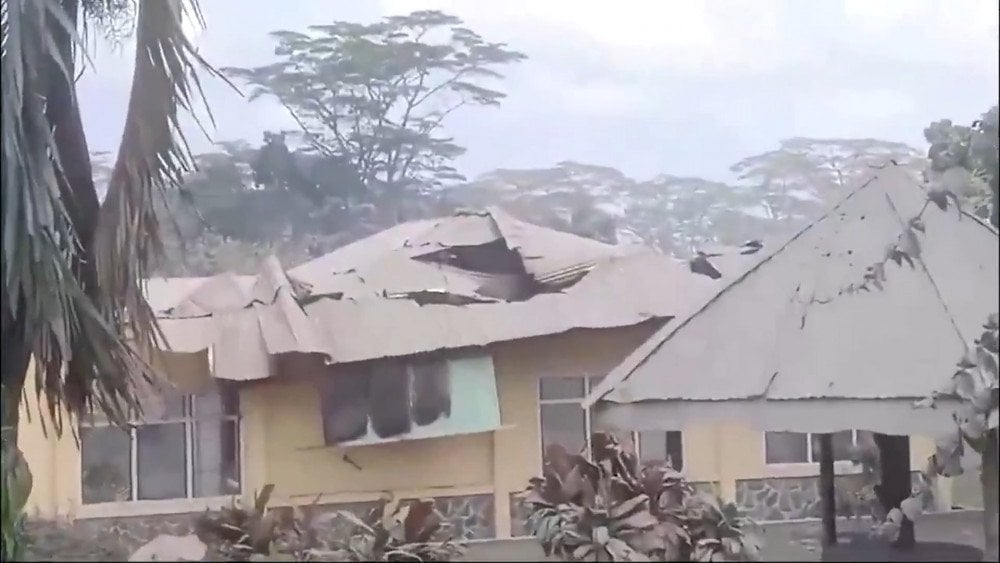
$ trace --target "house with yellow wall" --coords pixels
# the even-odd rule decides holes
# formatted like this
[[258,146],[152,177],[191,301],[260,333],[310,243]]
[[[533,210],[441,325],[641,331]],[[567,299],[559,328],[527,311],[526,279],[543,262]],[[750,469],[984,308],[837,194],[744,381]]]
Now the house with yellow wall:
[[[74,432],[56,438],[31,399],[23,404],[18,441],[35,477],[28,510],[36,527],[50,521],[91,536],[113,535],[132,548],[156,534],[189,531],[195,513],[222,506],[274,483],[273,506],[316,504],[322,508],[360,510],[388,494],[400,499],[432,497],[458,534],[470,538],[502,538],[523,534],[523,519],[515,497],[541,469],[545,447],[554,444],[582,450],[599,425],[580,404],[598,381],[674,317],[689,314],[744,268],[753,252],[719,255],[697,267],[642,248],[613,246],[524,223],[494,209],[402,224],[284,272],[273,259],[257,275],[151,280],[147,292],[165,337],[162,367],[168,381],[128,431],[109,426],[97,416],[74,422]],[[694,482],[712,488],[763,520],[816,517],[818,504],[814,481],[819,469],[808,434],[764,434],[736,425],[694,426],[673,432],[635,432],[623,437],[643,461],[668,459]],[[838,473],[857,481],[857,469],[847,460],[850,447],[866,435],[850,432],[837,436]],[[933,449],[929,439],[912,439],[912,467],[919,467]]]

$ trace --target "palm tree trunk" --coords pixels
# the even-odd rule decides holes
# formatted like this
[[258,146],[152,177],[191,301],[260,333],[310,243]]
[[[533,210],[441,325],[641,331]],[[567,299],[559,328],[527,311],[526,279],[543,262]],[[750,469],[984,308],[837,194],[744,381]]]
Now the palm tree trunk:
[[[46,115],[53,128],[53,136],[63,168],[63,176],[58,178],[61,197],[78,238],[80,249],[72,265],[72,269],[84,292],[96,303],[97,282],[96,259],[93,251],[100,206],[93,178],[92,163],[75,92],[75,83],[68,81],[55,60],[50,61],[48,99]],[[74,76],[73,39],[61,29],[53,33],[64,64],[68,64],[69,75]],[[78,0],[62,0],[61,3],[69,19],[75,24],[78,18]],[[75,347],[67,369],[75,371],[86,356]],[[79,396],[88,392],[82,389],[66,389],[70,393]],[[81,382],[81,378],[67,378],[68,385]]]

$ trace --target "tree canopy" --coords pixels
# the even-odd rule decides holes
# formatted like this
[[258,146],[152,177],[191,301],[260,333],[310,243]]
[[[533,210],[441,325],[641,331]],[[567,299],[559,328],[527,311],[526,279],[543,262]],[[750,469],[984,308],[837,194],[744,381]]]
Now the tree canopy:
[[306,32],[274,31],[276,63],[252,68],[230,68],[225,71],[253,86],[250,97],[273,96],[287,109],[301,127],[304,141],[321,155],[343,157],[354,167],[363,185],[371,189],[377,186],[396,188],[416,182],[428,184],[463,178],[450,163],[466,149],[441,132],[445,118],[464,106],[498,106],[506,94],[488,85],[502,76],[496,68],[525,59],[525,55],[507,48],[504,44],[488,42],[454,16],[433,10],[388,17],[372,25],[347,22],[310,26]]
[[929,165],[928,178],[942,188],[962,196],[971,204],[976,214],[991,221],[994,226],[1000,226],[998,214],[998,182],[1000,178],[998,167],[998,156],[1000,149],[998,138],[998,106],[994,105],[970,126],[956,125],[949,119],[943,119],[930,124],[924,131],[924,137],[930,145],[928,152]]

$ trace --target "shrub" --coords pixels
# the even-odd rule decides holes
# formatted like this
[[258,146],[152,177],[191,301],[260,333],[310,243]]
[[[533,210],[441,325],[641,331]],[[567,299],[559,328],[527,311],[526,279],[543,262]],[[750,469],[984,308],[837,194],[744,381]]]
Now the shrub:
[[592,437],[593,463],[583,455],[570,455],[560,446],[549,447],[542,477],[533,479],[521,498],[530,510],[528,526],[532,534],[541,542],[546,554],[574,561],[592,560],[621,561],[757,561],[760,556],[760,543],[751,520],[741,515],[734,504],[721,502],[717,497],[697,490],[666,462],[639,468],[636,456],[625,452],[612,434],[598,433]]
[[[463,544],[449,537],[447,525],[430,498],[406,502],[385,498],[362,518],[344,510],[320,514],[314,505],[293,509],[284,519],[267,507],[274,485],[267,485],[255,499],[253,507],[246,509],[235,505],[200,517],[196,527],[199,536],[216,548],[225,559],[239,561],[451,561],[464,552]],[[345,523],[347,530],[342,538],[321,539],[321,530],[333,523]]]

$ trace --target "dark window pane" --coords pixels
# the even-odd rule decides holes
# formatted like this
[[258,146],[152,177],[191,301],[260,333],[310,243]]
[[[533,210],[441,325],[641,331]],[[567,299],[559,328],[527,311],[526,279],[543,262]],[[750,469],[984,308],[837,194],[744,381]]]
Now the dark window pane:
[[808,463],[808,435],[803,433],[787,432],[765,432],[765,447],[766,463],[772,464],[791,463]]
[[450,379],[447,361],[442,360],[413,363],[410,367],[413,379],[413,401],[412,406],[414,422],[420,426],[431,424],[442,416],[449,417],[451,412],[450,389]]
[[369,421],[368,397],[370,377],[368,371],[358,370],[347,370],[328,376],[321,387],[321,401],[323,413],[324,435],[327,444],[336,444],[364,437],[368,431]]
[[410,379],[406,364],[400,361],[384,361],[373,366],[369,387],[369,392],[371,411],[371,425],[374,432],[379,438],[389,438],[409,432],[411,428],[410,407]]
[[586,445],[585,413],[579,404],[569,403],[565,404],[541,404],[541,420],[543,453],[552,445],[562,445],[569,453],[574,454],[583,450]]
[[192,396],[193,408],[192,416],[200,418],[210,417],[235,416],[239,415],[239,401],[238,390],[234,387],[230,385],[220,385],[218,389],[214,389],[210,391]]
[[545,400],[560,399],[582,399],[584,395],[584,379],[580,378],[543,378],[541,380],[541,399]]
[[239,412],[239,399],[238,388],[232,383],[217,383],[216,388],[204,393],[193,396],[194,409],[193,415],[198,417],[229,416],[237,416]]
[[[850,461],[851,455],[853,444],[853,439],[852,432],[849,430],[834,433],[832,437],[832,441],[834,457],[834,461]],[[812,454],[813,456],[812,461],[816,463],[820,462],[820,434],[811,434],[811,440]]]
[[644,462],[654,462],[665,461],[667,454],[667,450],[666,433],[662,431],[639,431],[640,449],[640,460]]
[[673,468],[679,471],[683,469],[684,460],[683,457],[682,432],[678,431],[668,431],[665,436],[666,440],[666,448],[669,462]]
[[143,421],[154,422],[164,420],[182,418],[185,414],[185,395],[179,394],[175,392],[165,392],[165,394],[154,401],[157,404],[145,406],[142,416]]
[[216,390],[192,396],[193,408],[192,416],[199,418],[212,418],[221,417],[223,413],[221,396]]
[[138,497],[140,500],[182,498],[186,497],[186,476],[185,427],[183,423],[139,426],[136,431],[137,443]]
[[601,383],[606,376],[595,376],[588,378],[588,383],[589,387],[587,392],[589,393]]
[[102,502],[127,501],[131,499],[130,434],[115,427],[82,427],[80,431],[82,466],[82,500],[85,504]]
[[644,431],[639,433],[640,439],[640,462],[656,462],[669,461],[672,467],[677,470],[682,470],[683,464],[682,440],[680,431]]
[[224,383],[220,385],[219,394],[221,398],[222,408],[223,414],[227,416],[235,416],[239,415],[239,390],[235,385]]
[[164,419],[173,418],[179,418],[185,416],[185,395],[177,394],[165,398],[164,403],[165,404]]
[[238,422],[234,420],[216,420],[198,420],[193,427],[193,494],[197,497],[216,496],[236,494],[240,491]]

